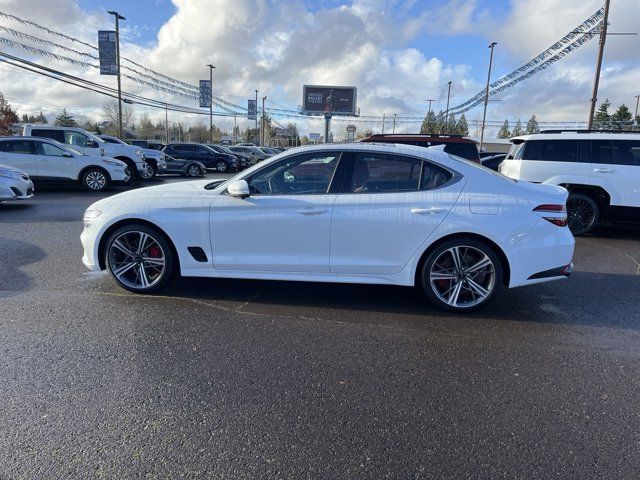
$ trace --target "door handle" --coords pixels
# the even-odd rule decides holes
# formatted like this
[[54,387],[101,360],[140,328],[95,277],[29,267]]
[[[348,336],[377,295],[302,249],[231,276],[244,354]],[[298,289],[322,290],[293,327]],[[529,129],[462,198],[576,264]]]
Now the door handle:
[[596,173],[613,173],[614,171],[613,169],[607,168],[595,168],[592,170]]
[[303,209],[297,210],[297,213],[304,215],[316,215],[321,214],[326,212],[326,209],[322,209],[317,208],[313,209]]
[[411,208],[411,213],[418,214],[432,214],[441,213],[445,211],[445,208],[431,207],[429,208]]

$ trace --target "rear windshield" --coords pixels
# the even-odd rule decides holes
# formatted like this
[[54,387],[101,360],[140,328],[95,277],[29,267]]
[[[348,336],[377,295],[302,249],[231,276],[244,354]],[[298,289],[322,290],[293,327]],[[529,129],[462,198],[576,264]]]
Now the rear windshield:
[[479,154],[476,144],[470,141],[464,142],[452,142],[433,140],[425,141],[417,140],[388,139],[384,140],[380,140],[380,142],[412,145],[424,147],[436,146],[441,145],[445,145],[444,151],[447,153],[478,162],[479,160]]

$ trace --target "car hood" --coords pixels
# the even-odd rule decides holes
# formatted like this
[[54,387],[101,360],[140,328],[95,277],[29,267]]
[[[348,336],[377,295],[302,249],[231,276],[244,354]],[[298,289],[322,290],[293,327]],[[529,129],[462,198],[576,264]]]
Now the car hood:
[[14,167],[2,164],[0,164],[0,169],[3,170],[18,174],[20,174],[24,173],[23,171]]

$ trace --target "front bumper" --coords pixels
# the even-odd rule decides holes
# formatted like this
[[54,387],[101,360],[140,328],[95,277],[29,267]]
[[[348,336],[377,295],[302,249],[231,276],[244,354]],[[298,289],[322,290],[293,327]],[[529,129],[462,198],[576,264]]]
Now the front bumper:
[[27,180],[21,178],[17,179],[11,179],[7,182],[0,185],[0,201],[4,201],[25,200],[33,197],[34,191],[34,186],[31,180]]

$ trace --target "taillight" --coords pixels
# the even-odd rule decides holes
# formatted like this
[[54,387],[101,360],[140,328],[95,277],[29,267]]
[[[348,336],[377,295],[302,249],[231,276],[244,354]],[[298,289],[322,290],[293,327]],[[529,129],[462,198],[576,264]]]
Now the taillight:
[[543,216],[544,219],[555,225],[559,227],[566,227],[568,224],[568,219],[566,215],[566,206],[563,204],[543,204],[534,208],[533,211],[547,213],[564,214],[563,216],[553,217],[549,217]]

